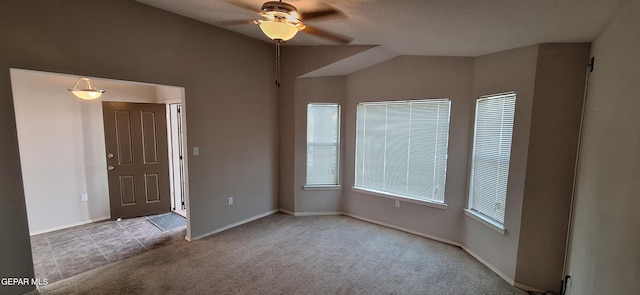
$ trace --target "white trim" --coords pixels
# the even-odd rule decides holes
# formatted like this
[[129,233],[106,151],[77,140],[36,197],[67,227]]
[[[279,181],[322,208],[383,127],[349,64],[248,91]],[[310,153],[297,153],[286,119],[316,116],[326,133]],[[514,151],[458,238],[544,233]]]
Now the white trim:
[[292,215],[297,216],[325,216],[338,215],[342,215],[345,213],[339,212],[296,212]]
[[530,287],[526,285],[515,282],[514,282],[513,286],[517,288],[521,289],[525,291],[530,291],[539,293],[543,293],[546,291]]
[[339,190],[343,187],[342,186],[338,184],[339,185],[306,185],[302,188],[305,190],[309,191],[328,190]]
[[[423,233],[401,227],[377,221],[367,218],[347,213],[342,213],[343,215],[362,220],[368,222],[391,228],[434,240],[445,243],[450,245],[459,247],[483,264],[511,285],[519,288],[531,291],[537,291],[537,290],[521,284],[515,285],[514,279],[504,274],[499,270],[488,262],[472,251],[465,245],[459,242],[454,241]],[[528,288],[530,289],[525,289],[524,287]]]
[[471,210],[469,210],[465,208],[464,210],[465,214],[480,223],[490,228],[503,235],[505,235],[506,230],[503,225],[498,223],[483,216]]
[[230,224],[221,228],[215,230],[198,236],[194,238],[189,237],[185,237],[186,240],[190,242],[201,239],[208,236],[227,230],[238,226],[258,219],[271,215],[279,211],[276,209],[274,209],[252,217],[245,219],[235,223]]
[[505,280],[508,283],[513,286],[515,286],[515,282],[514,279],[506,275],[487,261],[471,250],[465,245],[461,243],[460,247],[465,251],[490,269],[495,273]]
[[77,226],[91,223],[101,221],[107,220],[111,218],[110,216],[104,216],[96,218],[85,220],[84,221],[76,222],[59,226],[57,226],[41,230],[30,232],[30,236],[46,233],[54,231],[73,227]]
[[344,213],[342,212],[294,212],[284,209],[281,208],[277,210],[279,211],[292,216],[329,216],[340,215],[344,215]]
[[279,211],[286,214],[290,215],[295,216],[295,213],[291,211],[281,208],[279,208],[278,211]]
[[416,231],[401,227],[381,222],[371,219],[348,213],[342,213],[342,215],[350,217],[368,222],[380,225],[386,227],[391,228],[402,231],[412,234],[427,238],[462,248],[462,244],[458,242],[431,235]]
[[175,98],[171,99],[168,99],[160,103],[163,103],[167,105],[172,104],[183,104],[182,98]]
[[[313,102],[308,102],[306,110],[306,123],[305,132],[308,133],[309,123],[309,107],[314,105],[321,106],[335,106],[337,109],[337,119],[336,134],[337,136],[335,144],[336,150],[336,159],[335,182],[336,182],[335,186],[339,186],[337,189],[340,189],[340,185],[338,183],[341,177],[341,170],[340,170],[342,158],[341,151],[341,144],[342,146],[341,137],[342,115],[342,107],[340,103],[322,102],[315,103]],[[310,144],[308,140],[308,135],[305,133],[306,151],[308,151]],[[305,177],[307,183],[309,179],[308,170],[305,164]],[[307,186],[311,187],[316,186],[325,186],[323,185],[312,185],[305,185],[305,191]],[[316,146],[312,141],[311,146]],[[327,146],[334,146],[334,144],[331,144]]]
[[392,193],[374,190],[357,187],[351,188],[356,192],[390,199],[397,200],[405,202],[410,203],[446,210],[448,206],[446,203],[441,203],[430,201],[417,199],[405,196],[397,195]]
[[478,98],[478,99],[495,98],[501,98],[508,97],[516,95],[516,92],[514,91],[508,91],[506,92],[499,93],[493,94],[483,95],[479,97]]

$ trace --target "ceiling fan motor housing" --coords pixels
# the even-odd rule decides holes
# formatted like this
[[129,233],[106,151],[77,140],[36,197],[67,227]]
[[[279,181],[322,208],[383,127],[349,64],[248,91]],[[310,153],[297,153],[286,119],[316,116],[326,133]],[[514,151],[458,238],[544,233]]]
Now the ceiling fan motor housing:
[[268,1],[263,4],[261,10],[264,12],[280,12],[288,14],[296,13],[297,15],[297,11],[296,7],[290,4],[285,2],[275,1]]

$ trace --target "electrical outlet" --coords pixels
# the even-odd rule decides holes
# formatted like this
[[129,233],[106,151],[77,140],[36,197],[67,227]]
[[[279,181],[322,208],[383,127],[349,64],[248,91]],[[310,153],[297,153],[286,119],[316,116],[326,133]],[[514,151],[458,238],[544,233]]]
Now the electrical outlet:
[[81,194],[81,201],[84,202],[88,202],[88,194],[84,193],[86,194]]
[[233,205],[233,197],[229,197],[228,199],[228,203],[229,205]]
[[400,201],[399,200],[395,200],[395,207],[398,208],[400,207]]
[[193,147],[193,155],[195,156],[199,155],[199,147]]

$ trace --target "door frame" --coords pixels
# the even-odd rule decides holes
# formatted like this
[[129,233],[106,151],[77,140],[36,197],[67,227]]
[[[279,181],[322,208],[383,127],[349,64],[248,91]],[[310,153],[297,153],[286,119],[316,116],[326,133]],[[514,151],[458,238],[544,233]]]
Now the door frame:
[[[172,211],[182,210],[186,210],[185,190],[184,163],[184,157],[186,152],[183,145],[183,136],[184,132],[181,119],[182,115],[182,104],[178,102],[166,102],[167,112],[167,122],[168,128],[167,130],[169,143],[170,165],[170,178],[172,193]],[[176,191],[180,191],[180,202],[176,201]],[[176,183],[176,175],[179,179],[179,183]],[[178,148],[174,149],[174,144]],[[180,208],[175,205],[179,204]],[[173,106],[176,106],[174,111]]]
[[[187,141],[187,119],[186,121],[187,114],[185,98],[185,87],[180,87],[181,94],[179,99],[167,99],[162,102],[166,105],[173,104],[180,104],[180,124],[182,131],[181,142],[180,142],[183,153],[182,152],[183,186],[183,193],[185,204],[187,227],[187,231],[185,239],[190,242],[191,240],[191,223],[190,212],[189,189],[189,171],[188,167],[189,159],[189,155]],[[162,84],[157,86],[163,86]]]

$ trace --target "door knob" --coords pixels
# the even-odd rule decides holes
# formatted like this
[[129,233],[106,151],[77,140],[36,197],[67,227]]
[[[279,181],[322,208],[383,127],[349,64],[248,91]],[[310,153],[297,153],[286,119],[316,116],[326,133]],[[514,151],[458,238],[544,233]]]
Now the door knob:
[[111,171],[112,170],[114,169],[114,166],[108,166],[107,169]]
[[107,156],[107,158],[113,158],[114,156],[114,154],[110,153],[108,153]]

